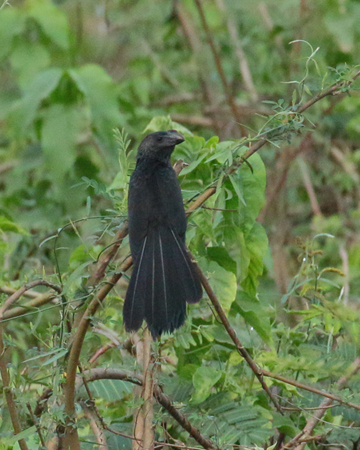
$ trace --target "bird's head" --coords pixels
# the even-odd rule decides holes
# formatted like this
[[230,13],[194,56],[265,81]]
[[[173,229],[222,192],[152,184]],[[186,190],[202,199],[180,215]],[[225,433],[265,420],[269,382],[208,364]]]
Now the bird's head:
[[165,160],[169,159],[171,154],[174,150],[175,146],[181,143],[186,139],[181,134],[175,130],[171,130],[167,131],[161,131],[152,133],[146,136],[139,146],[137,154],[137,159],[147,158],[152,159]]

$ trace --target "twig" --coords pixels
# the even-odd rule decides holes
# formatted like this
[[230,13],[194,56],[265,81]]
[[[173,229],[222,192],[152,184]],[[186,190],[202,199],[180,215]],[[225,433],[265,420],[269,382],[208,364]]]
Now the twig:
[[296,112],[301,113],[302,113],[314,104],[327,96],[331,95],[335,95],[339,94],[339,90],[345,86],[348,87],[360,76],[360,71],[358,71],[352,78],[351,80],[347,81],[341,81],[328,88],[322,92],[318,94],[311,99],[306,102],[298,108]]
[[318,216],[322,216],[322,214],[315,192],[311,179],[308,168],[304,159],[300,156],[299,158],[298,156],[298,161],[304,182],[304,185],[306,190],[309,197],[313,212],[313,214]]
[[[5,351],[6,351],[3,340],[3,326],[4,325],[0,324],[0,371],[2,378],[4,388],[3,388],[8,409],[9,413],[12,423],[15,435],[19,434],[22,431],[14,399],[10,385],[10,378],[7,369],[5,358]],[[28,447],[24,439],[19,439],[18,443],[21,450],[28,450]]]
[[108,351],[110,349],[116,347],[116,344],[112,343],[108,343],[97,350],[94,354],[89,360],[89,363],[92,364],[102,355]]
[[339,253],[341,257],[343,265],[344,280],[343,295],[343,301],[345,305],[348,304],[349,300],[350,286],[350,276],[349,257],[348,252],[347,252],[344,244],[340,244],[339,249]]
[[[12,308],[8,310],[4,313],[0,323],[19,316],[26,314],[30,310],[37,310],[41,306],[48,303],[57,298],[57,295],[50,293],[40,294],[32,300],[17,307]],[[25,295],[27,293],[24,293],[24,297]]]
[[[1,286],[0,289],[0,293],[3,293],[9,295],[15,294],[14,293],[18,290],[11,287],[5,286]],[[39,293],[34,291],[29,290],[25,292],[24,292],[23,296],[29,298],[34,299],[39,297]]]
[[197,115],[193,115],[177,113],[172,113],[171,116],[174,121],[184,124],[186,124],[203,127],[207,128],[211,128],[215,126],[214,119],[208,117]]
[[2,320],[4,314],[10,306],[14,303],[28,290],[40,285],[46,286],[51,288],[57,292],[59,295],[62,291],[62,290],[59,286],[55,285],[54,284],[44,280],[37,280],[26,284],[19,289],[10,296],[4,303],[0,309],[0,320]]
[[339,397],[322,390],[317,389],[287,378],[277,374],[271,372],[266,370],[262,370],[263,375],[285,383],[316,394],[321,396],[326,397],[332,400],[348,406],[355,409],[360,410],[360,405],[345,401]]
[[175,170],[176,175],[179,175],[183,169],[185,167],[189,165],[181,159],[178,159],[173,166],[174,172]]
[[45,441],[43,437],[42,432],[37,419],[32,410],[30,403],[27,403],[27,407],[29,411],[31,418],[35,426],[41,443],[42,447],[46,447]]
[[98,263],[94,273],[89,279],[87,283],[87,287],[92,287],[97,286],[99,282],[103,279],[106,269],[111,261],[115,256],[117,252],[128,232],[128,223],[129,222],[125,221],[117,232],[111,249]]
[[200,267],[196,264],[198,272],[200,276],[202,284],[217,313],[225,328],[228,334],[234,343],[237,349],[240,354],[246,361],[249,366],[259,381],[262,387],[269,397],[278,411],[282,413],[281,407],[270,391],[264,380],[262,371],[256,364],[242,344],[237,335],[226,316],[221,306],[219,301],[216,296],[203,272],[201,271]]
[[82,401],[80,403],[84,413],[84,416],[89,420],[90,426],[92,430],[98,445],[97,448],[99,450],[108,450],[109,448],[106,442],[106,438],[102,427],[100,423],[97,415],[94,409],[91,404],[89,406],[86,402]]
[[190,92],[181,92],[183,93],[172,94],[165,97],[164,97],[156,102],[155,105],[166,107],[172,106],[172,105],[190,102],[198,101],[201,99],[200,95]]

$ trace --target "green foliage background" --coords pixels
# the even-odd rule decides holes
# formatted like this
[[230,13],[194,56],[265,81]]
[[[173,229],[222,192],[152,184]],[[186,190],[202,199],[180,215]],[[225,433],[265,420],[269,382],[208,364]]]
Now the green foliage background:
[[[65,312],[71,316],[87,295],[85,285],[98,258],[126,217],[127,185],[135,160],[135,149],[146,132],[176,128],[187,138],[174,152],[174,161],[181,158],[189,164],[179,175],[186,206],[210,185],[218,187],[215,195],[190,216],[187,240],[243,344],[262,367],[309,385],[337,393],[335,383],[350,367],[359,351],[360,225],[359,207],[360,197],[359,165],[360,101],[356,84],[349,94],[326,98],[298,117],[290,117],[290,110],[338,80],[347,80],[360,60],[359,35],[360,2],[353,0],[325,0],[321,2],[234,0],[203,1],[206,17],[242,122],[234,121],[193,0],[151,2],[119,0],[91,1],[11,0],[0,9],[0,228],[3,239],[0,243],[1,286],[15,288],[40,277],[62,285],[67,302],[65,311],[56,303],[7,322],[7,346],[11,347],[9,370],[29,448],[38,448],[39,443],[25,404],[33,405],[46,387],[51,386],[55,392],[39,422],[45,434],[53,432],[54,423],[64,422],[62,407],[58,402],[65,354],[69,338],[62,319]],[[320,397],[275,380],[266,379],[284,407],[296,407],[283,417],[273,411],[272,406],[205,299],[190,309],[186,325],[172,336],[163,336],[158,351],[162,354],[160,379],[165,391],[201,432],[220,446],[234,444],[252,446],[272,443],[277,430],[292,438],[303,428],[310,413],[303,408],[319,405]],[[111,329],[125,343],[121,312],[126,283],[122,282],[108,297],[86,339],[81,359],[84,368],[109,366],[136,370],[136,361],[119,345],[91,364],[87,361],[107,341]],[[127,382],[103,380],[91,384],[99,411],[111,428],[130,434],[134,402]],[[359,411],[338,405],[328,411],[315,432],[326,435],[324,445],[340,443],[350,450],[360,439]],[[248,142],[268,130],[275,130],[273,141],[226,179],[224,169],[244,153]],[[227,25],[229,17],[234,21],[240,43],[247,60],[255,88],[249,91],[239,70],[239,59]],[[164,439],[163,421],[172,437],[195,445],[180,426],[158,408],[155,420],[158,441]],[[5,402],[0,421],[1,449],[16,447]],[[84,449],[93,448],[91,430],[79,407],[79,431]],[[359,375],[339,394],[347,401],[360,402]],[[109,448],[130,448],[130,440],[108,433]],[[126,239],[107,275],[112,274],[130,250]],[[308,448],[322,448],[320,444],[311,443]]]

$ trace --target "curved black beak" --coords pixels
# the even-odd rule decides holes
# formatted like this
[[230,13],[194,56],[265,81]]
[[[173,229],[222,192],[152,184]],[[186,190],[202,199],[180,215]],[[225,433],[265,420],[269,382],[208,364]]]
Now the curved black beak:
[[172,135],[171,136],[175,143],[175,145],[177,145],[185,141],[185,139],[183,135],[175,130],[169,130],[168,133]]

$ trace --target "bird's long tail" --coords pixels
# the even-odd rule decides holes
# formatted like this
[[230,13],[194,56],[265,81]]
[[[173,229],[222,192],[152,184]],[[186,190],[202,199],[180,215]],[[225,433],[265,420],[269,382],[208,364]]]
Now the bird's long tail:
[[182,242],[171,227],[159,227],[149,230],[148,234],[144,239],[139,256],[136,262],[126,295],[123,313],[126,331],[135,331],[140,328],[144,318],[154,338],[165,332],[171,332],[183,325],[186,315],[186,303],[196,303],[202,298],[202,290],[200,280],[195,268]]

